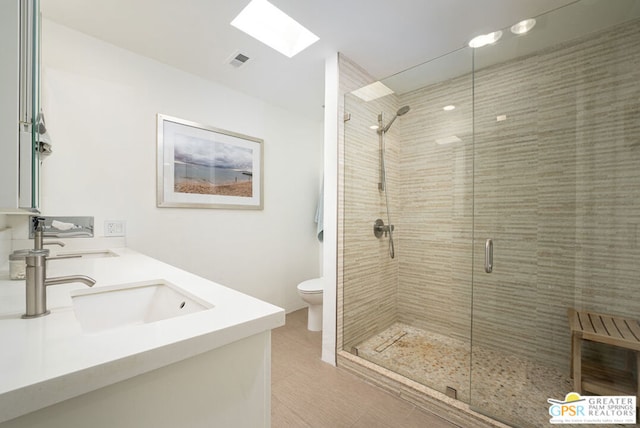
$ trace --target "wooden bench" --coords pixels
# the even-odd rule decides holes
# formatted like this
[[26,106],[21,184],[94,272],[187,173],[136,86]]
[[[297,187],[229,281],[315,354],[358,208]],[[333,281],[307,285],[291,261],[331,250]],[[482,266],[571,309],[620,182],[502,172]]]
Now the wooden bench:
[[[571,349],[571,374],[574,381],[574,392],[582,394],[583,390],[602,395],[636,395],[640,401],[640,347],[640,324],[636,320],[584,311],[577,311],[572,308],[568,308],[568,317],[572,336]],[[583,365],[582,358],[582,340],[601,343],[629,350],[629,357],[625,371],[602,367]],[[633,379],[632,369],[634,364],[635,359],[636,371],[636,380]]]

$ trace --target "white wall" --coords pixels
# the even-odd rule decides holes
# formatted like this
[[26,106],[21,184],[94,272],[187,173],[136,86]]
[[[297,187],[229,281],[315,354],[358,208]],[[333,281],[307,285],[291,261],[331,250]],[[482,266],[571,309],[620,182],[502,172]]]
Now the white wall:
[[336,338],[337,276],[337,211],[338,203],[337,199],[338,173],[338,93],[339,81],[338,54],[326,59],[325,66],[325,94],[324,149],[324,229],[323,262],[322,266],[325,285],[323,296],[323,325],[322,360],[333,365],[336,365]]
[[[302,280],[319,276],[319,246],[315,233],[314,215],[321,179],[322,123],[267,104],[257,99],[108,44],[46,20],[43,24],[43,105],[55,152],[43,164],[42,205],[44,215],[93,215],[96,221],[96,235],[101,236],[105,219],[125,220],[129,247],[171,264],[282,307],[289,311],[305,306],[296,293],[296,284]],[[264,139],[264,210],[173,209],[156,207],[156,113],[161,113]]]

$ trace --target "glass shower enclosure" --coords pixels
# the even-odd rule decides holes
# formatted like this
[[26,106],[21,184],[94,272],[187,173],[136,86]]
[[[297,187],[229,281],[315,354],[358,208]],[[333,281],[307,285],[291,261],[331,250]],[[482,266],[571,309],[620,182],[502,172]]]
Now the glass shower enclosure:
[[[574,310],[640,320],[640,41],[640,0],[580,1],[537,17],[534,27],[524,35],[505,27],[498,42],[479,48],[464,48],[346,95],[345,110],[351,117],[345,123],[342,216],[342,350],[468,404],[471,409],[515,426],[546,426],[550,420],[548,399],[564,400],[567,393],[602,394],[601,390],[578,391],[570,372],[572,349],[568,313]],[[627,349],[600,343],[582,344],[584,373],[597,366],[600,378],[614,393],[637,395],[637,368]],[[396,257],[389,257],[389,231],[374,236],[376,219],[392,225]],[[411,108],[384,133],[384,145],[379,142],[379,125],[388,123],[403,105]],[[387,177],[385,191],[378,188],[381,174]]]

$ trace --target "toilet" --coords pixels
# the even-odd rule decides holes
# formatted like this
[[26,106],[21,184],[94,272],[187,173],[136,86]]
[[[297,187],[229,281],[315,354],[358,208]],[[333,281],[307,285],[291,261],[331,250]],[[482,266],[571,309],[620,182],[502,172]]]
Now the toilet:
[[301,282],[297,287],[300,297],[309,305],[308,312],[308,323],[307,328],[311,331],[322,331],[322,313],[323,293],[324,283],[323,278],[316,278]]

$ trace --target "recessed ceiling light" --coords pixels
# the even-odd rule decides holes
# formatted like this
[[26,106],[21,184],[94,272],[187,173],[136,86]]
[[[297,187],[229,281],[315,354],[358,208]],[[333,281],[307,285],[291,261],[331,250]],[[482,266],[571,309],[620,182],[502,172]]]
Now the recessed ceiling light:
[[519,22],[511,27],[511,32],[517,35],[519,35],[524,34],[528,32],[534,27],[536,23],[536,19],[526,19],[524,20]]
[[499,30],[488,34],[486,35],[488,44],[492,44],[496,42],[501,38],[503,33]]
[[502,31],[499,30],[494,32],[482,35],[477,36],[469,42],[468,46],[474,48],[479,48],[497,42],[502,36]]
[[292,18],[266,0],[252,0],[230,24],[290,58],[317,41],[319,38]]
[[369,129],[375,130],[379,129],[379,125],[373,125],[369,126]]
[[486,45],[486,36],[484,35],[479,35],[470,40],[468,44],[469,47],[474,48],[478,48]]
[[394,93],[395,92],[379,81],[377,81],[368,85],[358,89],[352,92],[352,94],[365,101],[368,102]]
[[448,105],[443,107],[443,110],[447,111],[451,111],[455,109],[456,108],[455,105]]

